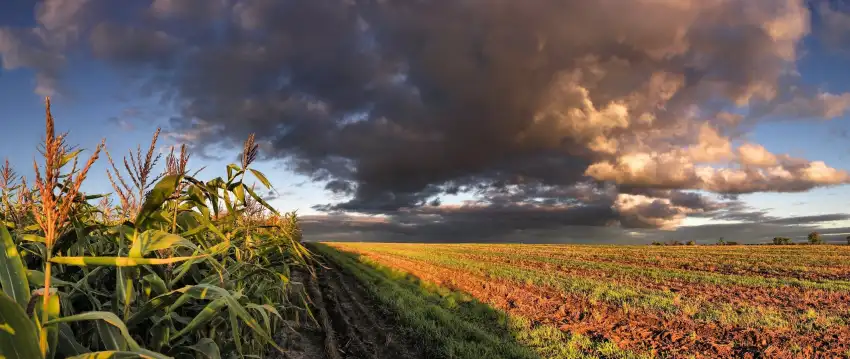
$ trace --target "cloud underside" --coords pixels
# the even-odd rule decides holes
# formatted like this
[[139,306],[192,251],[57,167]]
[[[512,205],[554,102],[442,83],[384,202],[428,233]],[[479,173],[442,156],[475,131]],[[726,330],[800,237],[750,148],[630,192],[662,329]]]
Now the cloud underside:
[[[844,114],[850,103],[850,94],[833,94],[804,86],[795,69],[801,41],[810,31],[811,15],[803,0],[582,1],[578,0],[507,1],[469,0],[436,4],[418,1],[264,0],[159,0],[135,3],[130,17],[124,4],[103,0],[46,1],[36,6],[36,28],[0,28],[0,54],[4,69],[35,68],[40,94],[59,90],[66,57],[78,49],[99,61],[146,79],[140,91],[160,96],[180,114],[170,120],[171,137],[191,141],[197,150],[236,143],[255,132],[269,158],[286,160],[292,170],[321,183],[345,201],[315,207],[324,211],[388,215],[395,228],[470,227],[469,232],[553,229],[568,226],[674,229],[688,216],[720,216],[741,203],[714,199],[693,191],[731,196],[756,192],[797,192],[850,182],[848,174],[825,163],[772,152],[746,138],[747,129],[762,121],[830,119]],[[474,199],[460,204],[441,204],[455,193]]]

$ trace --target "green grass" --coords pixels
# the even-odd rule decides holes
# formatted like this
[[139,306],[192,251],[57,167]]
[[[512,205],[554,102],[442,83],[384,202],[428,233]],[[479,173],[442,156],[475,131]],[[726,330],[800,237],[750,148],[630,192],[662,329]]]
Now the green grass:
[[506,259],[522,260],[543,263],[575,269],[601,271],[607,275],[619,278],[661,281],[662,280],[674,280],[715,285],[774,288],[791,286],[807,289],[816,289],[834,291],[850,291],[850,281],[831,280],[827,281],[814,281],[791,278],[775,278],[747,275],[723,274],[700,271],[692,271],[680,269],[656,268],[637,265],[632,265],[566,258],[550,254],[539,254],[524,250],[519,252],[515,251],[470,251],[466,249],[438,248],[428,248],[427,252],[436,255],[448,254],[456,258],[470,258],[477,261],[481,257],[490,261],[500,262]]
[[[452,245],[349,243],[336,243],[340,249],[371,253],[433,265],[482,277],[548,288],[625,311],[635,310],[659,315],[668,319],[690,320],[703,324],[716,324],[747,328],[790,328],[803,334],[815,332],[833,326],[843,326],[850,321],[850,316],[838,306],[838,311],[820,311],[817,321],[809,320],[798,310],[786,304],[762,303],[754,298],[752,302],[744,302],[746,297],[733,304],[715,300],[698,292],[694,295],[684,295],[664,289],[669,282],[679,285],[704,285],[721,292],[731,286],[758,289],[763,288],[780,291],[784,288],[799,288],[805,290],[824,290],[828,292],[846,292],[848,283],[844,281],[827,281],[819,282],[790,278],[772,278],[653,267],[644,267],[607,262],[568,259],[561,250],[584,249],[590,251],[612,251],[620,247],[586,246],[529,246],[528,250],[524,245]],[[775,251],[773,247],[739,247],[738,251],[747,250],[758,252],[762,250]],[[558,256],[548,257],[539,252],[538,248],[549,248],[554,253],[562,252]],[[704,248],[708,252],[716,252],[712,247],[691,247],[687,252],[698,252]],[[821,251],[815,246],[799,246],[798,251]],[[668,251],[669,255],[674,255],[676,251]],[[643,246],[649,250],[654,247]]]
[[613,343],[605,341],[595,341],[580,335],[572,335],[549,325],[532,324],[528,319],[508,315],[476,300],[464,293],[450,290],[420,280],[403,271],[384,266],[376,262],[353,254],[341,252],[324,244],[313,244],[312,249],[357,279],[386,309],[395,314],[410,338],[418,338],[428,357],[439,358],[647,358],[651,356],[637,354],[619,349]]

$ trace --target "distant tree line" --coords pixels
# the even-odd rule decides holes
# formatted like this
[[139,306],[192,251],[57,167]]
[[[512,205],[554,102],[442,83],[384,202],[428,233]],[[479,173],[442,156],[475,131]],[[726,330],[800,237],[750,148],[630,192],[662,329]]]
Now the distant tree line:
[[[695,241],[691,240],[683,243],[683,242],[676,240],[673,240],[664,242],[658,241],[653,241],[650,245],[657,246],[682,246],[684,245],[693,246],[697,245]],[[818,245],[825,244],[825,241],[819,232],[813,231],[807,235],[807,241],[799,244],[803,244]],[[783,237],[779,236],[772,239],[772,245],[794,245],[793,239],[789,237]],[[739,243],[734,241],[727,241],[724,237],[720,237],[716,243],[716,245],[739,245]],[[850,244],[850,236],[846,236],[846,241],[849,246]]]
[[[807,237],[807,242],[801,244],[805,244],[816,245],[825,244],[825,241],[821,235],[821,234],[816,231],[810,232]],[[778,245],[792,245],[794,244],[791,238],[785,237],[774,237],[771,244]],[[850,236],[846,236],[846,243],[850,246]]]
[[[695,246],[698,244],[693,240],[691,240],[683,243],[683,242],[676,240],[672,240],[666,242],[654,241],[650,244],[656,246],[685,246],[683,245],[691,246]],[[725,241],[722,237],[717,243],[717,245],[737,245],[740,243],[731,241]]]

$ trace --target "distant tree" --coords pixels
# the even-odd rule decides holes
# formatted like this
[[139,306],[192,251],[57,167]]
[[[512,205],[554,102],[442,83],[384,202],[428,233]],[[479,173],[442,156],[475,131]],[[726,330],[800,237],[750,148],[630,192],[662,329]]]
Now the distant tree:
[[717,245],[726,245],[726,241],[725,241],[724,237],[720,237],[720,238],[717,243]]
[[693,240],[691,240],[687,242],[687,245],[692,246],[696,245],[696,242]]
[[774,237],[773,240],[773,244],[776,245],[788,245],[792,244],[792,239],[787,237]]
[[669,242],[669,245],[674,246],[678,246],[683,245],[683,243],[677,240],[674,240]]
[[809,244],[824,244],[823,240],[818,232],[815,231],[810,233],[807,238]]
[[656,246],[660,246],[663,245],[661,242],[657,241],[653,241],[652,244],[652,245]]
[[847,243],[849,246],[850,244],[850,236],[848,236],[846,237]]

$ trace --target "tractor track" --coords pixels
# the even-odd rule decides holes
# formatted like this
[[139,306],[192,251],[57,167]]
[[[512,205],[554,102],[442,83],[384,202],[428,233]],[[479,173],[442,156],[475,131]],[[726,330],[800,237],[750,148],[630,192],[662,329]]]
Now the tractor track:
[[304,323],[296,325],[279,341],[284,342],[287,353],[279,357],[290,359],[407,359],[424,358],[422,351],[405,338],[403,329],[398,326],[391,313],[383,311],[379,304],[355,278],[341,270],[329,261],[324,261],[314,266],[315,276],[302,270],[293,273],[293,281],[300,283],[309,296],[311,311],[319,325],[318,327],[305,315]]

